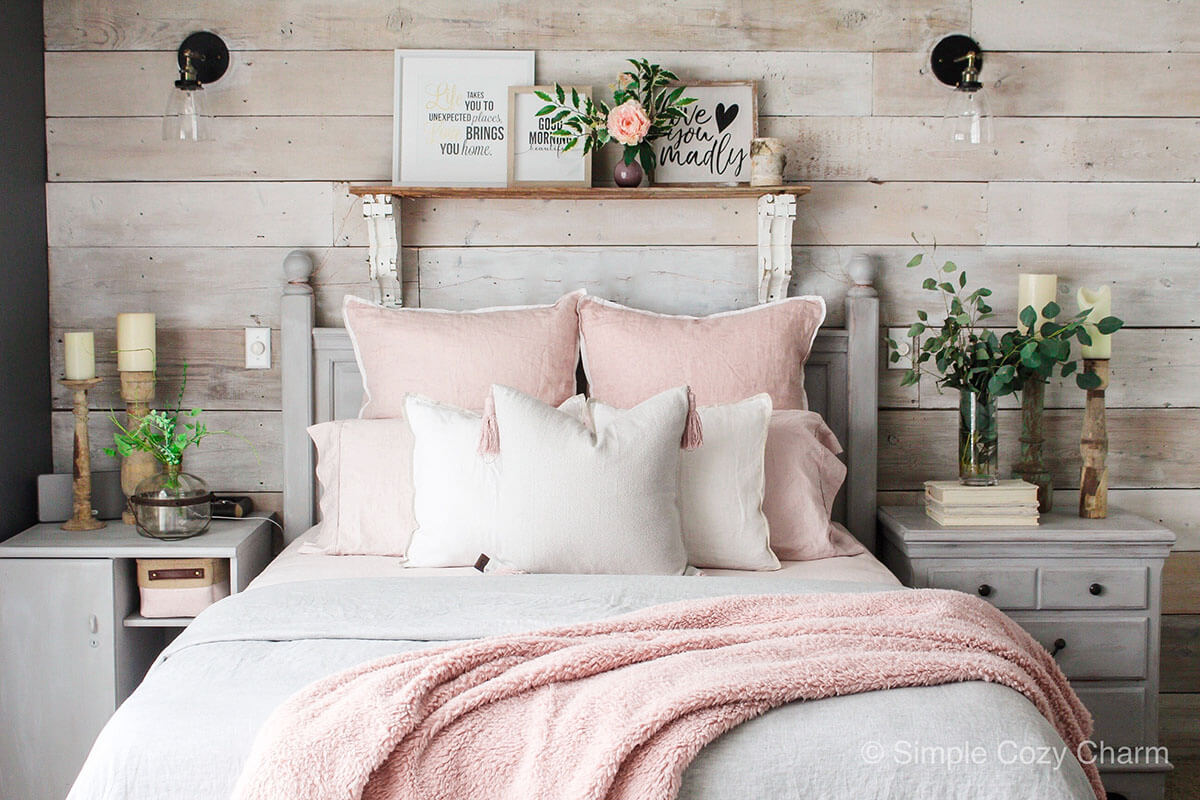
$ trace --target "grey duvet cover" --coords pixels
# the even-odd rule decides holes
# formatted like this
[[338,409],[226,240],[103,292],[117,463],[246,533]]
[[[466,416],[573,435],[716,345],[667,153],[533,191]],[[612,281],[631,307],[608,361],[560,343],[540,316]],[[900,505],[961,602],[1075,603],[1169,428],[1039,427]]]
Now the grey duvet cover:
[[[228,797],[260,725],[280,702],[310,682],[366,660],[429,645],[597,619],[660,603],[698,596],[891,590],[895,587],[766,577],[685,577],[517,575],[323,580],[267,586],[227,598],[204,612],[167,650],[101,733],[71,793],[70,800],[191,800]],[[932,687],[901,688],[786,705],[736,728],[703,749],[684,774],[682,800],[740,800],[913,798],[921,800],[998,799],[1085,800],[1093,796],[1082,769],[1050,724],[1023,695],[1000,685],[971,682]]]

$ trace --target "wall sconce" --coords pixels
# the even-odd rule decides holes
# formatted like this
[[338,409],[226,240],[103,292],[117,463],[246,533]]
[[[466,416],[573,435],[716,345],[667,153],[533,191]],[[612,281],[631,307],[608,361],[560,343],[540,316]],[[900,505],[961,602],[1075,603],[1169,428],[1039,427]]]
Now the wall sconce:
[[213,139],[211,115],[207,113],[203,85],[217,81],[225,72],[229,63],[229,50],[219,36],[209,32],[197,32],[188,36],[178,49],[179,76],[170,92],[163,118],[162,138],[167,141],[204,141]]
[[953,35],[943,38],[934,48],[930,57],[933,74],[944,84],[954,87],[954,91],[948,100],[944,116],[946,135],[952,145],[985,145],[993,142],[992,117],[989,104],[978,77],[983,64],[982,50],[976,41],[966,35]]

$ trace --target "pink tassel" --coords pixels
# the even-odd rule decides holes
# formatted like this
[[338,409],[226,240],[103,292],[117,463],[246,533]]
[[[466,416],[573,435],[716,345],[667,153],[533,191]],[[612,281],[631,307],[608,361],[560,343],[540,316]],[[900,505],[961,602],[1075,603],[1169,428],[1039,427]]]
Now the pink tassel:
[[500,454],[500,442],[493,396],[489,393],[484,406],[481,430],[481,435],[478,450],[479,455],[484,456]]
[[701,420],[696,405],[696,398],[692,390],[689,386],[687,391],[688,403],[688,410],[685,427],[680,446],[685,450],[694,450],[703,445],[703,434]]

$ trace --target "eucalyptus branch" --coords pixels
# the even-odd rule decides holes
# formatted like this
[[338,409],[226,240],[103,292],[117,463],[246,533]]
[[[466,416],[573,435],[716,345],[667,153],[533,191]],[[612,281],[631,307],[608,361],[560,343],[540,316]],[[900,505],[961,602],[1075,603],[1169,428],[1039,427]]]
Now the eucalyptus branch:
[[[1057,367],[1063,378],[1077,371],[1077,362],[1072,359],[1070,341],[1073,337],[1083,345],[1091,345],[1091,337],[1086,325],[1091,309],[1081,311],[1063,323],[1055,322],[1062,309],[1052,301],[1039,310],[1029,305],[1019,312],[1022,330],[1010,330],[998,335],[994,330],[980,327],[995,314],[987,300],[993,293],[982,286],[964,295],[968,282],[966,273],[948,259],[922,282],[922,289],[937,293],[942,301],[945,315],[939,326],[934,326],[927,311],[917,310],[918,322],[909,327],[912,366],[907,370],[901,386],[916,384],[922,374],[933,377],[939,390],[949,388],[976,392],[984,396],[1001,396],[1018,390],[1029,380],[1047,381]],[[1121,328],[1124,322],[1114,317],[1106,317],[1094,326],[1099,333],[1109,334]],[[1083,388],[1094,388],[1098,379],[1094,374],[1076,373],[1076,383]],[[888,336],[886,340],[891,363],[900,361],[899,343]],[[909,269],[924,263],[924,254],[917,254],[906,264]],[[915,342],[922,334],[929,334],[918,349]],[[1039,318],[1046,321],[1037,328]],[[927,365],[931,361],[937,372]]]

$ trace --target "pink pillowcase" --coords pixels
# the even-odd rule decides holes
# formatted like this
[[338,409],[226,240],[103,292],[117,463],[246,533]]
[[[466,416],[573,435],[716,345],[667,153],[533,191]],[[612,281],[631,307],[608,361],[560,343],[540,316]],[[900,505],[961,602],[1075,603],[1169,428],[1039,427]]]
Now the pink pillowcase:
[[414,438],[407,420],[364,420],[354,419],[326,422],[312,426],[307,430],[317,449],[316,473],[320,487],[321,530],[317,541],[309,549],[335,555],[367,554],[405,557],[416,524],[414,513],[413,451]]
[[609,405],[628,409],[668,388],[686,384],[692,388],[699,406],[735,403],[762,392],[770,394],[775,409],[808,409],[804,386],[804,366],[827,309],[821,297],[794,297],[741,310],[703,317],[673,316],[632,309],[607,301],[585,296],[579,302],[578,312],[585,367],[592,397]]
[[575,394],[576,365],[578,361],[578,301],[583,291],[570,293],[552,305],[500,308],[458,312],[430,309],[389,309],[355,297],[346,297],[343,313],[363,378],[366,398],[360,418],[403,418],[405,398],[410,393],[418,393],[435,401],[477,411],[481,410],[493,384],[505,384],[555,406]]
[[780,560],[803,561],[865,552],[865,546],[830,522],[834,501],[846,475],[846,467],[838,457],[843,447],[818,413],[808,411],[785,410],[773,412],[769,425],[765,453],[765,489],[763,510],[769,522],[771,547]]

